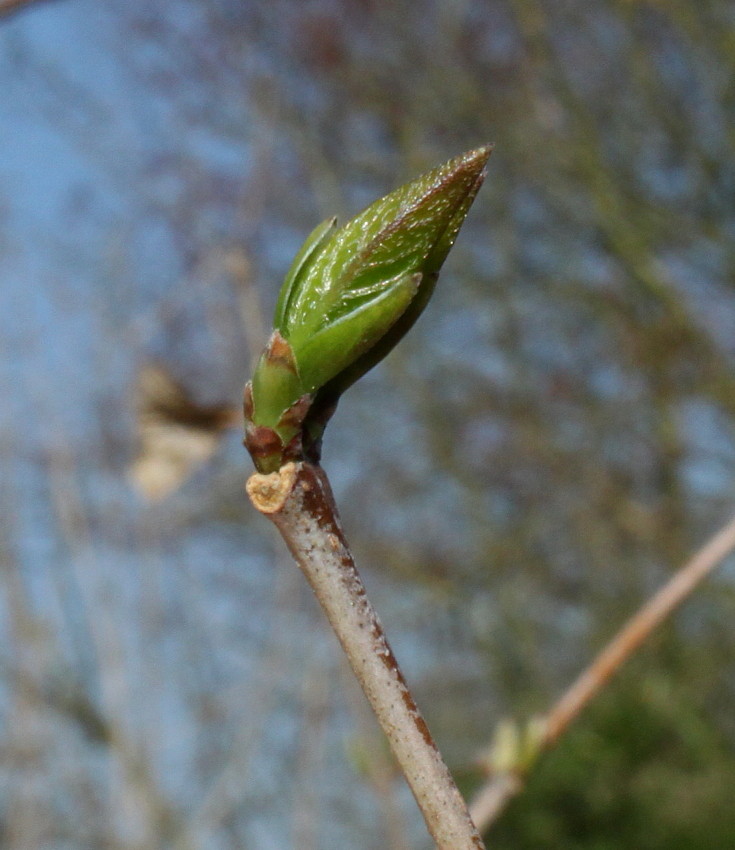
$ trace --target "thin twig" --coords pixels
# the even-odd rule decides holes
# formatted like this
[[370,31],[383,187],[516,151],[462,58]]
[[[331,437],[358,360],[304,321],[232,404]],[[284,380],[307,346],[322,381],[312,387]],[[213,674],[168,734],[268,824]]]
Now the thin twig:
[[484,845],[470,818],[467,808],[437,748],[408,688],[357,571],[343,532],[328,480],[321,467],[308,463],[289,463],[271,475],[254,474],[248,481],[248,493],[255,507],[274,522],[311,586],[341,644],[386,736],[422,812],[429,830],[440,850],[484,850]]
[[[572,723],[626,661],[630,658],[649,636],[692,592],[699,584],[735,550],[735,516],[712,537],[631,618],[565,692],[545,717],[539,750],[551,749]],[[470,808],[475,823],[482,832],[498,817],[508,803],[523,787],[521,775],[510,772],[495,775],[477,794]]]
[[510,800],[523,790],[523,778],[515,772],[506,771],[497,774],[477,792],[470,805],[470,811],[473,821],[481,832],[485,832],[488,828],[501,814]]
[[242,326],[250,362],[254,368],[266,342],[268,334],[268,327],[265,321],[261,298],[254,278],[251,264],[246,253],[239,249],[232,249],[225,257],[226,268],[235,284]]
[[553,745],[584,708],[605,685],[613,675],[659,625],[687,598],[703,579],[735,549],[735,516],[695,554],[625,625],[565,693],[546,718],[545,743],[549,746]]

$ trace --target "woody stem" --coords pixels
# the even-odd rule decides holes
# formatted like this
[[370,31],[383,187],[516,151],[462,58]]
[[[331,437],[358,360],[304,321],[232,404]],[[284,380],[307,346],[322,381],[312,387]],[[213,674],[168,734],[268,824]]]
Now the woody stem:
[[439,850],[484,850],[484,845],[470,817],[466,806],[417,707],[384,634],[380,621],[367,596],[344,535],[326,474],[318,465],[301,462],[285,464],[277,473],[267,475],[255,474],[248,480],[248,493],[255,507],[276,525],[319,601],[384,732],[425,819],[428,828]]

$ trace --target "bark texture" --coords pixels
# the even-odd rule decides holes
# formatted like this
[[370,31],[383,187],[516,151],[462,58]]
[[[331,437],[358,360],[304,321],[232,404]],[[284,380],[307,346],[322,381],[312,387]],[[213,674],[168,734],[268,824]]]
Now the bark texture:
[[385,636],[378,617],[367,596],[345,538],[327,477],[319,465],[299,462],[286,464],[279,472],[268,475],[254,474],[247,483],[248,493],[255,507],[275,523],[321,604],[380,723],[426,821],[430,832],[440,850],[484,850],[484,844],[469,815],[467,807],[452,778],[415,703]]

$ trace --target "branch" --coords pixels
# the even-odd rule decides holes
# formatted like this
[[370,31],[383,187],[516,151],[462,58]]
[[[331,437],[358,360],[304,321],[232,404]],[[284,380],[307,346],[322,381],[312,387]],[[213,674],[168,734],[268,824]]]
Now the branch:
[[0,0],[0,18],[4,17],[23,10],[26,8],[44,3],[50,2],[50,0]]
[[279,471],[268,475],[255,474],[248,480],[247,489],[254,506],[277,526],[297,563],[309,582],[344,650],[355,674],[379,721],[425,819],[428,829],[440,850],[484,850],[484,845],[470,818],[467,808],[438,750],[409,690],[386,638],[377,615],[368,599],[345,538],[326,474],[318,465],[301,462],[285,464]]
[[[693,591],[723,560],[735,550],[735,516],[689,560],[670,579],[622,628],[567,690],[553,707],[544,720],[543,731],[537,745],[538,753],[551,749],[582,711],[604,687],[621,666],[630,658],[649,636]],[[510,770],[499,773],[478,792],[470,808],[474,821],[483,832],[501,813],[511,798],[523,789],[521,771]]]

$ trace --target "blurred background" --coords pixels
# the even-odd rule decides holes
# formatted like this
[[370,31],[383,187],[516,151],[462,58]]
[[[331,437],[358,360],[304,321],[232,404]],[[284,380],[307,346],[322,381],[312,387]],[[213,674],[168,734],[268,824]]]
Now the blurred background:
[[[500,719],[542,713],[628,616],[732,513],[735,502],[735,6],[723,0],[426,0],[151,0],[0,3],[0,847],[10,850],[407,849],[428,846],[424,826],[306,585],[270,526],[248,506],[242,486],[251,469],[233,411],[266,334],[281,279],[307,232],[330,214],[346,217],[424,170],[483,142],[496,142],[487,180],[446,265],[432,305],[401,347],[346,395],[326,434],[324,458],[356,557],[406,675],[463,790],[470,796],[484,779],[478,765]],[[735,566],[731,559],[643,649],[541,766],[487,838],[491,847],[580,850],[735,847]]]

